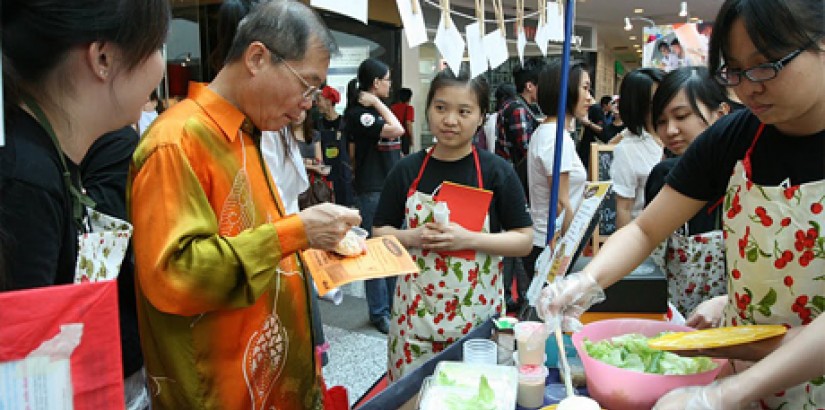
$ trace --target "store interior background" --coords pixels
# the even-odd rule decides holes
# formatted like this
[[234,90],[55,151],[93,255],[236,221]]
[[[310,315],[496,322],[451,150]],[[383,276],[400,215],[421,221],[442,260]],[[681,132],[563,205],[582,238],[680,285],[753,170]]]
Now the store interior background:
[[[322,10],[318,10],[336,38],[341,53],[331,58],[327,83],[341,92],[342,100],[336,107],[342,113],[346,103],[346,83],[355,77],[358,65],[367,57],[377,58],[390,65],[392,76],[391,103],[396,98],[398,89],[404,86],[413,90],[413,102],[417,115],[414,127],[416,150],[433,144],[432,137],[424,120],[424,103],[430,82],[440,68],[440,54],[431,41],[412,49],[407,46],[395,0],[369,0],[369,24]],[[588,62],[594,82],[593,94],[597,99],[603,95],[617,94],[622,75],[640,66],[643,27],[648,24],[670,24],[682,22],[712,21],[720,4],[720,0],[693,0],[687,2],[689,15],[679,16],[681,0],[577,0],[574,36],[581,38],[572,53],[572,58]],[[386,339],[368,324],[366,303],[363,298],[363,287],[354,284],[347,289],[343,305],[321,304],[326,336],[332,347],[330,364],[324,369],[329,385],[343,384],[350,390],[350,401],[357,399],[386,369]],[[170,105],[186,96],[188,81],[210,81],[217,72],[209,62],[209,56],[216,43],[217,16],[222,0],[170,0],[174,16],[166,46],[167,73],[161,86],[161,95]],[[516,49],[514,23],[506,23],[510,60],[485,74],[493,91],[500,84],[512,82],[511,70],[520,64]],[[434,6],[438,1],[420,0],[430,41],[434,36],[441,11]],[[528,42],[524,57],[542,56],[531,35],[537,23],[535,18],[524,21]],[[452,0],[453,11],[469,16],[475,16],[473,0]],[[497,29],[491,2],[487,2],[487,32]],[[514,18],[515,0],[503,0],[505,19]],[[475,21],[453,13],[452,19],[460,30]],[[559,58],[562,44],[550,43],[547,58]],[[526,0],[525,16],[535,12],[538,2]],[[625,17],[631,18],[633,29],[625,30]]]

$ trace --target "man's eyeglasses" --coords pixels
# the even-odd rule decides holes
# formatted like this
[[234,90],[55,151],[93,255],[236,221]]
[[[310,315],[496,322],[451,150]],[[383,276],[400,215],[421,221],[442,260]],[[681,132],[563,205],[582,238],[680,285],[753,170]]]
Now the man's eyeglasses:
[[776,77],[782,69],[803,52],[808,47],[803,47],[794,51],[782,58],[776,61],[759,65],[746,69],[731,69],[724,65],[715,73],[714,78],[720,85],[728,87],[735,86],[740,84],[743,76],[752,82],[762,82],[770,80]]
[[303,100],[316,101],[322,90],[318,87],[310,84],[289,64],[287,63],[285,59],[280,56],[267,46],[265,46],[270,52],[274,58],[278,60],[286,66],[290,72],[292,72],[306,88],[302,94]]

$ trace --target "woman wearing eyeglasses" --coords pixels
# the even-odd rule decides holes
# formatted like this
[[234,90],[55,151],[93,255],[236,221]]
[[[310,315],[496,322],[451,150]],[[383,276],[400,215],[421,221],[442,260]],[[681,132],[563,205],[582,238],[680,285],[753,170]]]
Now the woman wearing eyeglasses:
[[[376,59],[368,58],[359,65],[356,79],[351,80],[347,89],[347,106],[344,113],[345,131],[350,142],[349,150],[354,171],[354,188],[356,192],[358,207],[362,217],[361,228],[371,231],[373,216],[376,210],[385,178],[391,169],[401,158],[401,145],[400,138],[404,132],[403,126],[381,99],[389,98],[391,82],[389,66]],[[386,334],[389,329],[390,309],[395,282],[394,278],[366,280],[366,293],[369,309],[370,322],[380,331]]]
[[605,288],[631,272],[663,238],[686,222],[707,203],[723,196],[722,206],[728,276],[728,296],[725,304],[714,309],[700,304],[695,322],[710,325],[782,324],[790,329],[785,336],[760,342],[700,352],[709,355],[759,362],[751,367],[735,361],[729,370],[734,374],[710,386],[672,392],[659,402],[655,409],[742,409],[758,402],[761,408],[782,409],[822,408],[825,404],[825,344],[822,340],[825,319],[814,320],[825,307],[825,253],[823,249],[825,216],[825,29],[825,9],[821,0],[726,0],[717,16],[710,45],[709,69],[720,83],[731,88],[748,109],[720,119],[695,140],[668,177],[661,192],[637,219],[611,237],[595,259],[584,269],[545,289],[540,310],[548,320],[577,319],[570,313],[586,310]]

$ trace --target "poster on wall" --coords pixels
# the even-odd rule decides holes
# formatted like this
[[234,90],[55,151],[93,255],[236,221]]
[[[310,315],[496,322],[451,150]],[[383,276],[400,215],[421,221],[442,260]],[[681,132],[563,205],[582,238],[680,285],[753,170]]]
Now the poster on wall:
[[656,67],[668,72],[680,67],[691,66],[707,66],[708,46],[709,40],[712,29],[712,23],[682,23],[684,24],[664,25],[644,28],[643,67]]

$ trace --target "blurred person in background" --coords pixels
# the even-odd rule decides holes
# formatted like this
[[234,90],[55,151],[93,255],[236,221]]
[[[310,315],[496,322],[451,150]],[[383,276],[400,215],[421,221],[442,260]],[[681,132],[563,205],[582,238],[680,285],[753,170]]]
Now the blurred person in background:
[[663,74],[661,70],[653,68],[641,68],[628,73],[622,81],[620,89],[619,111],[626,128],[621,134],[621,139],[615,147],[610,172],[613,183],[613,189],[616,194],[616,224],[619,229],[627,224],[639,214],[644,207],[644,188],[651,169],[662,159],[663,151],[660,141],[650,132],[655,132],[651,123],[650,110],[650,101]]
[[539,75],[539,103],[543,112],[550,113],[533,134],[528,153],[528,175],[531,188],[530,195],[530,211],[534,224],[533,247],[530,255],[522,259],[529,279],[533,278],[536,261],[541,252],[548,246],[549,214],[550,206],[556,206],[558,210],[553,236],[565,234],[573,219],[574,214],[583,199],[587,176],[585,168],[575,149],[575,143],[567,130],[563,131],[558,180],[558,203],[551,204],[551,190],[553,186],[555,153],[557,140],[556,134],[559,124],[556,114],[559,110],[559,94],[567,92],[567,97],[565,110],[567,119],[585,117],[588,109],[594,102],[589,90],[591,86],[589,74],[584,63],[572,63],[569,72],[569,80],[566,90],[561,89],[562,67],[560,60],[556,60],[543,69]]
[[[354,187],[357,194],[358,206],[362,219],[361,227],[371,233],[373,220],[386,177],[401,157],[400,137],[404,132],[403,126],[382,100],[389,97],[391,82],[391,75],[388,65],[376,59],[370,58],[365,60],[359,65],[357,78],[350,81],[347,90],[348,103],[344,113],[346,130],[350,143],[350,152],[354,173]],[[388,333],[393,292],[395,288],[395,277],[365,280],[370,323],[384,334]]]
[[399,101],[392,105],[390,108],[393,113],[403,126],[405,131],[401,138],[401,144],[402,155],[406,156],[409,154],[413,143],[413,123],[415,120],[415,113],[414,108],[410,103],[412,96],[412,91],[408,88],[401,88],[399,91]]

